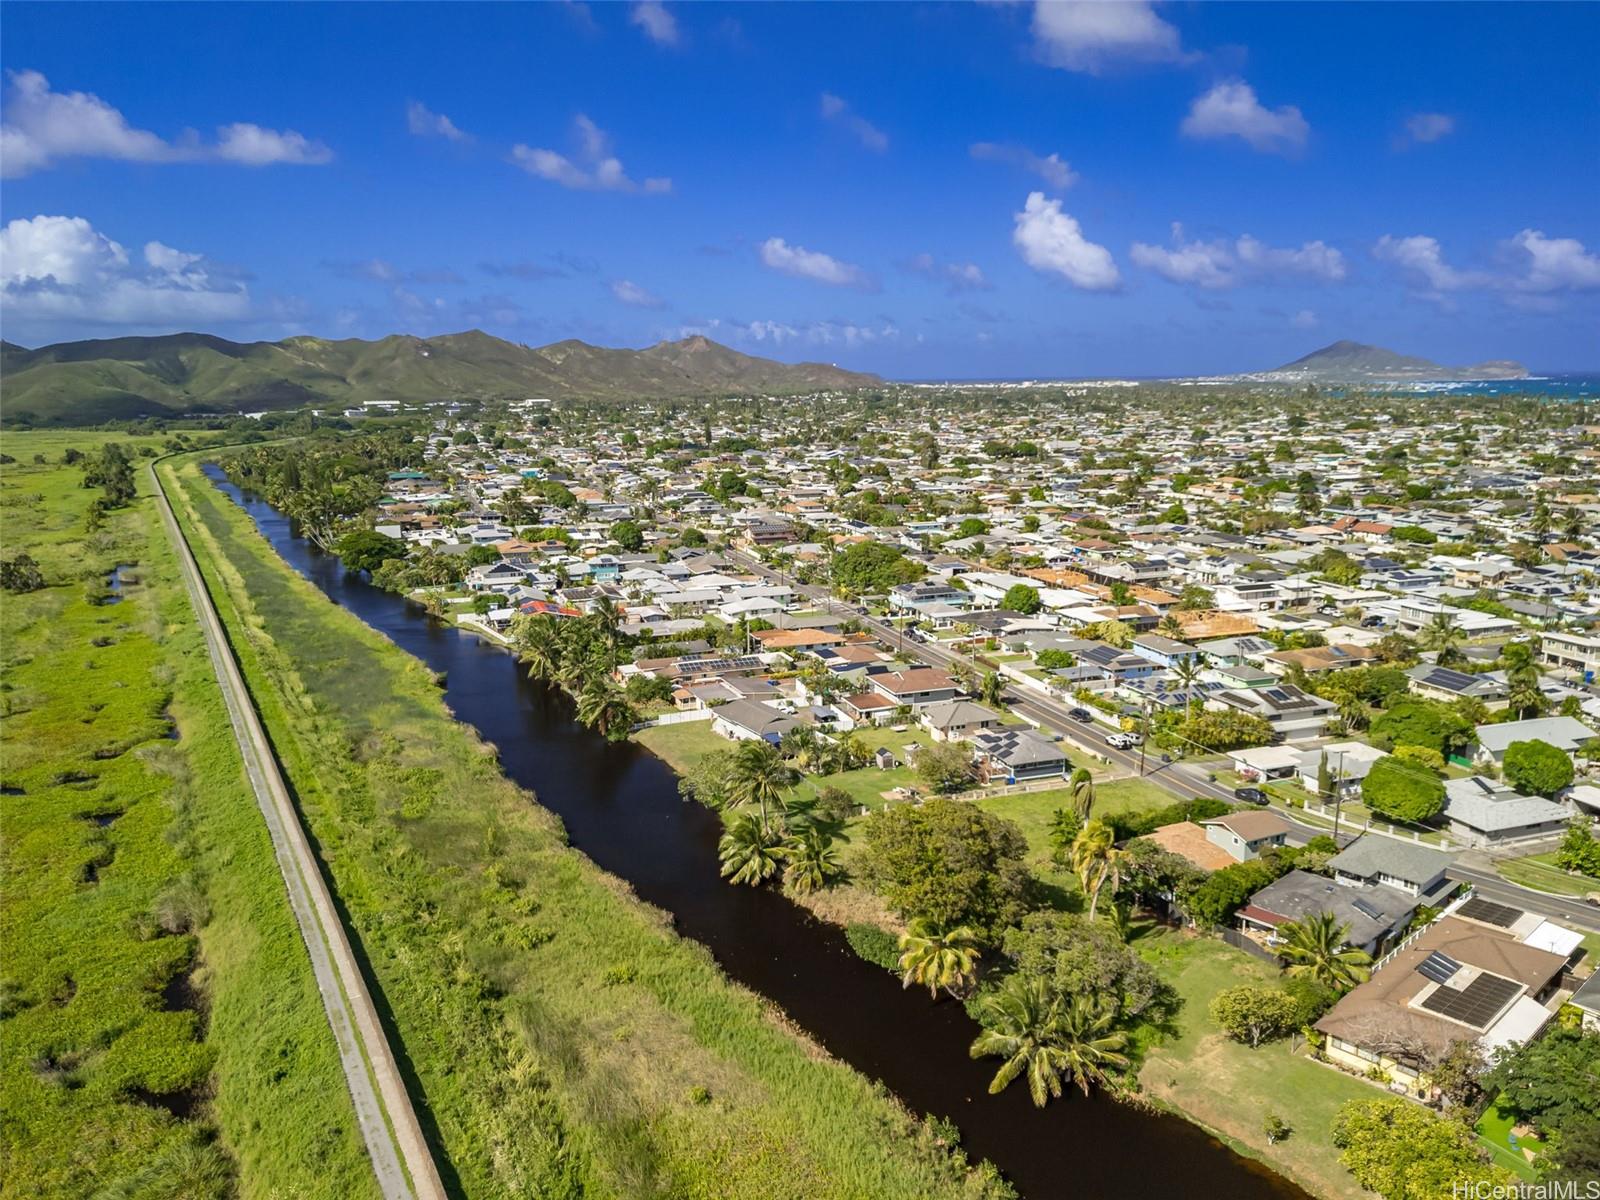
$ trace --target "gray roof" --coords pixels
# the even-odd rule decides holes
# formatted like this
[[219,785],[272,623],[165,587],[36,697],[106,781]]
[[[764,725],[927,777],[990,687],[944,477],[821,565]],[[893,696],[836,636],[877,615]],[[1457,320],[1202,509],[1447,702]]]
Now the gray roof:
[[1498,756],[1513,742],[1539,740],[1569,751],[1596,736],[1595,732],[1581,722],[1571,717],[1556,716],[1478,726],[1476,732],[1480,746]]
[[715,716],[764,737],[780,736],[798,724],[795,718],[767,705],[752,700],[738,699],[715,708]]
[[1538,796],[1526,796],[1505,785],[1481,776],[1451,780],[1445,783],[1446,798],[1443,813],[1448,820],[1459,822],[1475,830],[1492,833],[1512,830],[1564,820],[1568,814],[1564,807]]
[[968,700],[951,700],[930,704],[923,710],[922,719],[931,728],[940,730],[1000,722],[1000,714],[984,706]]
[[1570,998],[1570,1002],[1582,1009],[1592,1013],[1600,1014],[1600,970],[1589,976],[1582,986],[1577,989]]
[[978,733],[972,740],[975,747],[998,761],[1013,767],[1027,766],[1066,760],[1066,754],[1063,748],[1029,729],[1006,728]]
[[1448,867],[1453,861],[1452,855],[1428,846],[1369,833],[1362,836],[1329,861],[1329,868],[1363,878],[1374,878],[1380,873],[1420,885],[1426,883]]
[[1417,906],[1418,900],[1396,888],[1373,884],[1358,887],[1337,883],[1327,877],[1296,869],[1257,892],[1250,899],[1250,906],[1297,922],[1319,913],[1332,913],[1339,924],[1349,926],[1345,941],[1350,945],[1363,946],[1375,941],[1408,916]]

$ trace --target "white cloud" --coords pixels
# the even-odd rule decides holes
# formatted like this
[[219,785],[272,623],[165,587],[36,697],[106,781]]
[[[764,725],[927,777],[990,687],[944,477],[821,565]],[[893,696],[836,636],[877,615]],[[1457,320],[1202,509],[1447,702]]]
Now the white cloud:
[[1318,315],[1314,311],[1307,309],[1301,309],[1290,317],[1289,323],[1296,329],[1312,329],[1317,327],[1320,323]]
[[941,262],[930,253],[925,252],[913,256],[902,264],[906,271],[944,283],[951,295],[964,292],[991,290],[991,285],[978,265],[970,262]]
[[609,136],[588,117],[580,112],[574,123],[579,149],[576,159],[548,149],[531,147],[518,143],[511,151],[510,160],[529,173],[572,189],[601,190],[662,194],[672,191],[671,178],[646,178],[640,183],[629,177],[620,161],[611,151]]
[[1178,30],[1157,16],[1146,0],[1037,0],[1032,18],[1037,52],[1046,63],[1070,70],[1095,74],[1119,62],[1180,62],[1190,58],[1182,49]]
[[1006,163],[1037,175],[1053,188],[1064,191],[1078,181],[1079,176],[1057,153],[1041,156],[1021,145],[984,142],[976,142],[969,147],[969,154],[976,160]]
[[1173,223],[1171,246],[1163,247],[1135,241],[1130,250],[1130,259],[1140,266],[1154,271],[1173,282],[1209,289],[1230,288],[1250,280],[1298,277],[1338,283],[1348,275],[1343,253],[1318,239],[1293,248],[1273,248],[1247,233],[1234,240],[1186,241],[1181,224]]
[[1404,123],[1403,132],[1396,137],[1396,147],[1402,149],[1409,145],[1434,143],[1450,135],[1455,130],[1455,118],[1449,115],[1440,113],[1417,113],[1409,116]]
[[762,263],[769,268],[793,276],[836,286],[853,287],[865,290],[875,290],[875,285],[869,274],[860,267],[837,259],[825,253],[790,244],[780,237],[771,237],[762,244],[759,252]]
[[890,143],[888,136],[866,119],[852,111],[848,103],[836,95],[824,91],[821,97],[820,109],[822,117],[846,128],[868,149],[878,153],[886,152]]
[[1194,101],[1180,128],[1183,135],[1203,139],[1239,137],[1257,151],[1265,153],[1292,154],[1304,148],[1311,128],[1297,107],[1289,105],[1269,110],[1260,103],[1253,89],[1242,80],[1231,80],[1217,84]]
[[0,309],[8,319],[39,323],[72,322],[118,325],[156,325],[240,320],[250,315],[250,299],[244,283],[220,277],[199,256],[152,241],[145,245],[141,262],[134,262],[124,247],[97,231],[85,219],[43,215],[30,219],[15,219],[0,230]]
[[611,282],[609,288],[613,296],[619,301],[630,306],[654,309],[665,308],[665,301],[641,286],[629,280],[622,279]]
[[1582,243],[1572,238],[1548,238],[1540,231],[1525,229],[1506,242],[1507,252],[1515,257],[1518,250],[1526,255],[1521,274],[1513,280],[1513,286],[1523,291],[1543,292],[1600,288],[1600,256],[1588,252]]
[[1459,271],[1446,262],[1439,241],[1433,237],[1418,235],[1397,238],[1386,234],[1376,244],[1373,251],[1375,257],[1396,267],[1415,283],[1421,284],[1434,293],[1439,293],[1487,285],[1491,279],[1481,272]]
[[1027,198],[1024,210],[1016,214],[1013,240],[1024,261],[1035,270],[1059,275],[1075,286],[1087,290],[1113,290],[1119,286],[1120,276],[1112,255],[1105,247],[1088,241],[1083,235],[1078,222],[1071,216],[1062,212],[1060,200],[1046,199],[1042,192],[1031,192]]
[[641,29],[649,39],[661,45],[677,45],[681,39],[676,19],[659,0],[639,0],[632,5],[629,17],[630,22]]
[[407,121],[409,132],[419,137],[441,137],[454,142],[466,142],[471,140],[471,135],[460,129],[447,115],[433,112],[420,102],[412,101],[407,104]]
[[92,158],[151,163],[222,161],[251,167],[278,164],[315,165],[332,161],[331,149],[294,131],[274,131],[248,122],[220,126],[216,144],[206,146],[192,129],[173,142],[151,132],[132,127],[118,110],[89,92],[53,92],[47,78],[35,70],[11,72],[4,125],[0,127],[0,176],[19,177],[51,166],[61,159]]
[[736,341],[774,347],[789,345],[857,347],[900,340],[903,331],[886,317],[876,324],[862,324],[841,320],[825,320],[795,323],[776,320],[728,321],[713,319],[679,329],[678,336],[721,336]]

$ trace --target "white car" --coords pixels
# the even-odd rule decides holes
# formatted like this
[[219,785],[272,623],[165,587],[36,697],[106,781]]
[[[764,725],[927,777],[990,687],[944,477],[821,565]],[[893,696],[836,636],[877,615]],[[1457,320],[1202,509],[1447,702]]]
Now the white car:
[[1140,745],[1142,741],[1140,734],[1129,732],[1122,732],[1108,735],[1106,741],[1109,746],[1120,749],[1131,749]]

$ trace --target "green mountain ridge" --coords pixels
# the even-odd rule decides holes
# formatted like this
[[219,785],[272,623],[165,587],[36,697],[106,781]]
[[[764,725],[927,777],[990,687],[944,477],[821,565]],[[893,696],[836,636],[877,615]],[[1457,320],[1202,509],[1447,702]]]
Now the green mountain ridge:
[[65,342],[32,349],[0,342],[0,387],[7,423],[75,423],[204,412],[234,412],[314,406],[346,407],[370,400],[513,399],[529,397],[617,399],[678,397],[760,391],[779,393],[870,386],[880,378],[821,363],[789,364],[747,355],[698,336],[637,350],[605,348],[570,339],[534,349],[472,330],[433,338],[393,335],[374,341],[296,336],[276,342],[237,343],[212,335],[192,333]]
[[1527,378],[1530,372],[1520,363],[1507,360],[1494,360],[1463,367],[1448,367],[1420,357],[1403,355],[1387,349],[1342,339],[1276,369],[1270,374],[1333,380],[1434,381],[1494,380]]

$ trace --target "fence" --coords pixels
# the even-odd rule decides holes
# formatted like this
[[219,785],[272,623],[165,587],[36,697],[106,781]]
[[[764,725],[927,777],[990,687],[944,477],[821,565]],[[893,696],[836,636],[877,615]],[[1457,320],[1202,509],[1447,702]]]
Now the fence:
[[1228,928],[1221,931],[1222,940],[1228,944],[1245,951],[1260,959],[1276,966],[1279,962],[1278,956],[1236,928]]
[[[1360,827],[1360,832],[1376,834],[1398,840],[1422,844],[1435,845],[1441,849],[1449,850],[1452,844],[1450,838],[1442,831],[1430,833],[1427,837],[1420,830],[1403,830],[1392,824],[1374,822],[1369,816]],[[1335,809],[1323,804],[1304,802],[1301,811],[1331,822],[1335,819]],[[1346,814],[1341,824],[1341,829],[1347,828],[1354,830],[1357,826],[1355,820]]]
[[654,719],[637,723],[630,727],[633,732],[657,726],[665,726],[713,719],[716,714],[714,709],[698,709],[700,710],[678,711],[665,713]]

